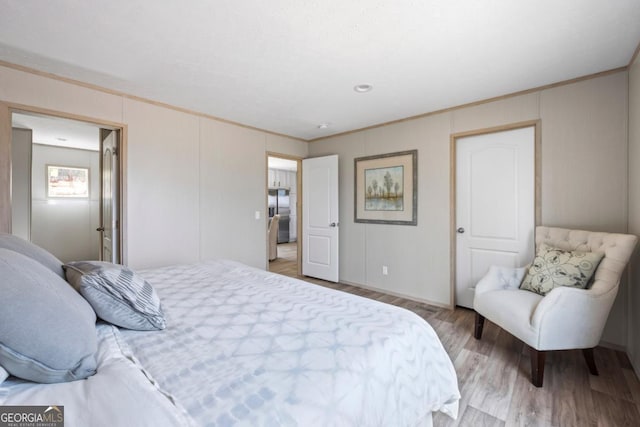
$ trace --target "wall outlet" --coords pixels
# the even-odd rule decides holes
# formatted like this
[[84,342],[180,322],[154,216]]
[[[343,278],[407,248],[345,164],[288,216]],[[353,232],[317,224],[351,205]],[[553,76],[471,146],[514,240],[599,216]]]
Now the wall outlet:
[[388,275],[388,267],[386,266],[382,266],[382,274],[384,275]]
[[261,213],[258,209],[256,212],[255,210],[255,219],[258,220],[261,218]]

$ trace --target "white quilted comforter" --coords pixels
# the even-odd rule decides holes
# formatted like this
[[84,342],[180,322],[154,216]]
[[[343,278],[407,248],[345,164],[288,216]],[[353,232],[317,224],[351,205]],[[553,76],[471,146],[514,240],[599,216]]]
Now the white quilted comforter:
[[158,290],[167,318],[167,329],[159,332],[141,332],[121,330],[121,334],[145,369],[163,390],[172,395],[178,406],[183,406],[198,426],[412,426],[430,423],[432,411],[441,411],[453,417],[457,417],[459,394],[455,371],[435,332],[422,318],[407,310],[252,268],[230,261],[217,261],[149,270],[139,272]]
[[[130,353],[117,328],[100,322],[97,326],[98,343],[97,362],[97,373],[85,380],[52,384],[40,384],[11,377],[0,384],[0,406],[19,405],[62,406],[64,410],[64,427],[123,427],[127,426],[146,427],[189,427],[194,425],[190,416],[166,393],[159,388]],[[16,427],[25,427],[33,425],[46,425],[46,423],[15,422],[1,425],[12,425]]]

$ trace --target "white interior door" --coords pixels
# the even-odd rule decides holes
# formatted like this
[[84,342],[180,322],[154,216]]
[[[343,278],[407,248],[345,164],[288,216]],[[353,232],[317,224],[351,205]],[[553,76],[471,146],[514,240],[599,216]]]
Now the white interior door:
[[108,262],[119,263],[119,227],[118,214],[119,210],[118,203],[119,198],[118,191],[118,178],[119,174],[118,169],[117,152],[118,132],[101,128],[101,152],[102,156],[101,163],[102,180],[101,191],[101,226],[97,229],[101,234],[101,260]]
[[338,155],[307,159],[303,160],[302,174],[303,202],[303,258],[302,271],[303,275],[314,277],[334,282],[338,282],[339,268],[339,236],[338,181]]
[[456,139],[456,305],[472,308],[475,284],[487,271],[491,265],[515,267],[523,266],[533,259],[534,249],[535,203],[535,126],[466,137]]

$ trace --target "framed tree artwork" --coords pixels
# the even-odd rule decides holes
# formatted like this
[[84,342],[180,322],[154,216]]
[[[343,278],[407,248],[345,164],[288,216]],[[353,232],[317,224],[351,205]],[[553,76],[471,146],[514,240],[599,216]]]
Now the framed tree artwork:
[[354,215],[355,222],[366,223],[409,225],[417,225],[417,150],[406,151],[358,158],[354,159],[355,183],[354,194],[355,198]]

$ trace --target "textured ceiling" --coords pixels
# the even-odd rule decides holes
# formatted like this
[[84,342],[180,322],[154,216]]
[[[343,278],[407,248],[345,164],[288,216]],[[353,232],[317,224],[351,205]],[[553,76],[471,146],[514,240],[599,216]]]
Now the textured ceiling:
[[[0,0],[0,60],[5,61],[271,131],[306,139],[313,139],[626,66],[640,41],[640,0],[415,0],[241,0],[161,0],[80,0],[34,1]],[[355,93],[353,86],[364,82],[374,86],[370,93]],[[319,123],[330,123],[327,129],[318,129]]]
[[80,149],[96,151],[100,151],[100,130],[99,126],[78,121],[30,114],[13,113],[12,118],[12,126],[14,127],[32,130],[32,139],[33,143],[48,145]]

